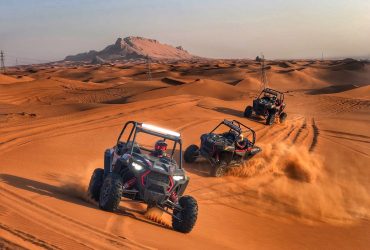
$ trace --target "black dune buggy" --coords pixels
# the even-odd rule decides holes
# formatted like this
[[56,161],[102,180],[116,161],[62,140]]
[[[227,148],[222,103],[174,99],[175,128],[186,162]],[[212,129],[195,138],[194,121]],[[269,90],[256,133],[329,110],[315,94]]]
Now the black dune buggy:
[[[187,163],[194,163],[198,157],[202,156],[208,160],[211,164],[210,175],[214,177],[220,177],[224,175],[228,168],[238,166],[245,161],[246,161],[261,151],[261,148],[255,145],[256,136],[254,130],[235,120],[232,121],[224,120],[210,132],[205,134],[201,135],[200,139],[201,141],[200,148],[196,145],[190,145],[185,151],[184,158]],[[215,130],[222,131],[221,133],[216,133]]]
[[[114,147],[106,150],[104,156],[104,169],[99,168],[95,169],[92,175],[88,189],[88,193],[92,199],[98,202],[101,209],[108,211],[114,211],[118,209],[122,197],[124,197],[146,203],[149,208],[156,207],[172,216],[172,225],[174,230],[184,233],[187,233],[191,231],[197,219],[198,209],[197,201],[192,196],[182,196],[189,182],[189,178],[182,167],[182,140],[178,133],[148,124],[130,121],[125,124]],[[173,147],[170,153],[166,155],[156,156],[154,150],[138,144],[137,141],[141,134],[147,144],[150,139],[160,138],[160,142],[173,143]],[[174,158],[175,148],[179,145],[178,164]],[[127,136],[125,140],[120,139]]]
[[287,113],[283,112],[286,106],[284,102],[284,93],[269,88],[265,88],[256,99],[253,100],[253,106],[247,106],[244,113],[244,117],[251,118],[254,113],[259,116],[263,116],[266,120],[266,125],[272,125],[278,116],[280,123],[283,123],[287,117]]

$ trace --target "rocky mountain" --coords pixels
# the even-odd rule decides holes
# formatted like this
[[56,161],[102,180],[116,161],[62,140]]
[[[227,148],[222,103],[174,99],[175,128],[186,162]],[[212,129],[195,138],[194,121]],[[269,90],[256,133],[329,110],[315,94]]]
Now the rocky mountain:
[[173,59],[178,60],[191,59],[196,57],[189,53],[180,46],[176,47],[158,42],[157,40],[131,36],[123,39],[119,37],[114,44],[108,46],[100,51],[91,50],[88,52],[75,55],[70,55],[65,58],[65,61],[91,61],[98,57],[104,60],[116,60],[139,59],[146,58],[147,56],[153,59]]

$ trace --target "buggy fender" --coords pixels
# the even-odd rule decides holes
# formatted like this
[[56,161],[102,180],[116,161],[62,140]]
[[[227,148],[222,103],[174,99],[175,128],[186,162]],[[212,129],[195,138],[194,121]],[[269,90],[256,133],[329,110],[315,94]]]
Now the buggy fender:
[[270,108],[272,109],[268,109],[268,113],[271,114],[276,114],[277,112],[278,111],[274,108]]
[[250,154],[252,156],[253,156],[262,151],[262,149],[260,147],[256,146],[255,146],[251,149]]
[[104,154],[104,176],[107,176],[108,173],[112,172],[112,163],[114,150],[112,149],[107,149]]
[[112,169],[112,172],[115,173],[123,178],[123,181],[124,183],[135,177],[134,173],[130,171],[129,165],[131,161],[130,155],[126,154],[122,157],[118,158]]
[[283,103],[280,108],[280,112],[282,112],[285,108],[286,107],[285,103]]
[[221,160],[226,162],[228,165],[233,159],[233,157],[234,153],[232,152],[226,151],[221,152],[218,156],[219,156],[218,158],[221,162]]
[[180,185],[178,189],[177,194],[178,196],[182,196],[184,192],[188,185],[189,181],[189,177],[187,177],[187,178],[183,184],[180,184]]

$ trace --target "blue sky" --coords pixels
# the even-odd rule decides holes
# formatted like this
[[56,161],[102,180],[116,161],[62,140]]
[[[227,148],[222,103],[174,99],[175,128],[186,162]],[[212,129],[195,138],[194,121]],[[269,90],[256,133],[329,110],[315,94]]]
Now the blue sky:
[[176,46],[181,45],[190,52],[197,55],[218,58],[252,58],[263,52],[267,58],[314,58],[321,57],[321,51],[328,57],[370,56],[370,0],[307,0],[303,1],[293,0],[243,0],[108,0],[104,1],[92,0],[73,1],[69,0],[0,0],[0,48],[8,55],[7,64],[12,64],[16,57],[23,61],[36,59],[55,60],[62,59],[67,55],[87,51],[91,49],[99,50],[110,44],[114,43],[117,37],[140,36],[151,38]]

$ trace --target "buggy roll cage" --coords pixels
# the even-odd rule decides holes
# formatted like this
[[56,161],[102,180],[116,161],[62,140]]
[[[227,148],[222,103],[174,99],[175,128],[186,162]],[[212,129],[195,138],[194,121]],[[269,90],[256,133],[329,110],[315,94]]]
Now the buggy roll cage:
[[[180,148],[180,156],[179,167],[181,170],[182,166],[182,142],[180,134],[172,131],[154,126],[149,124],[141,123],[133,121],[130,121],[126,122],[123,128],[120,133],[116,143],[116,145],[118,145],[123,134],[127,127],[131,124],[132,126],[130,133],[127,139],[126,144],[129,145],[128,142],[130,142],[133,137],[132,142],[129,149],[131,156],[133,153],[134,147],[137,134],[141,132],[144,133],[159,137],[161,138],[170,140],[175,142],[174,143],[173,148],[171,154],[171,158],[173,157],[177,144],[179,144]],[[147,151],[151,151],[149,150],[144,148],[140,148]]]
[[251,128],[247,126],[236,120],[234,120],[230,121],[225,119],[217,125],[210,133],[212,133],[218,128],[222,125],[225,125],[230,128],[229,132],[232,130],[238,133],[238,135],[239,135],[245,132],[251,132],[253,140],[252,141],[253,146],[255,144],[256,136],[255,131]]
[[263,93],[267,93],[275,96],[279,96],[277,97],[281,100],[279,101],[283,101],[284,99],[284,93],[270,88],[267,88],[263,89],[258,97],[259,99],[260,97]]

